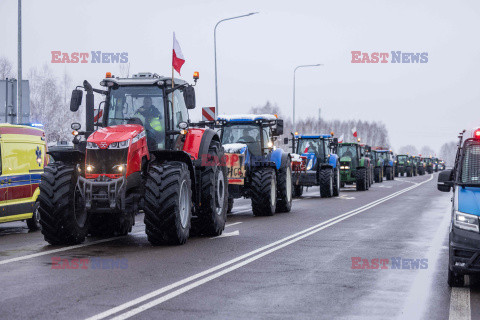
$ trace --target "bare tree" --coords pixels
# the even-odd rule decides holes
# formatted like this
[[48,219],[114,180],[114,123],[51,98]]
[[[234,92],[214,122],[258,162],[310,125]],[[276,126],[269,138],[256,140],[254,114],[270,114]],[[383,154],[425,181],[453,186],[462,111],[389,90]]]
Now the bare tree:
[[445,161],[446,165],[451,166],[455,165],[454,164],[455,158],[457,150],[457,143],[453,141],[451,142],[445,143],[441,146],[440,153],[440,158]]
[[64,140],[72,140],[70,125],[73,122],[80,122],[80,114],[70,112],[66,95],[67,86],[69,86],[68,75],[64,75],[61,81],[57,80],[49,66],[46,64],[40,68],[33,68],[29,71],[31,111],[31,121],[43,124],[46,134],[48,142],[54,142]]
[[0,80],[3,80],[7,78],[10,78],[14,77],[13,66],[13,65],[10,60],[9,60],[5,57],[0,57]]
[[418,155],[418,149],[413,145],[406,145],[401,147],[398,152],[399,154],[403,154]]
[[427,146],[423,146],[420,151],[420,153],[421,155],[426,157],[431,156],[435,156],[436,154],[436,153],[431,147]]

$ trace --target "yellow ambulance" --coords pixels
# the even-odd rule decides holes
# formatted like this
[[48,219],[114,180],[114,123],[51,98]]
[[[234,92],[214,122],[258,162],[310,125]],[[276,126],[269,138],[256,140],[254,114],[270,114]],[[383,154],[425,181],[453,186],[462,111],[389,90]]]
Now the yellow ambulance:
[[39,185],[42,173],[47,160],[46,151],[45,133],[42,129],[35,127],[22,125],[0,124],[0,223],[24,220],[26,220],[29,230],[36,230],[40,228],[37,200],[39,193]]

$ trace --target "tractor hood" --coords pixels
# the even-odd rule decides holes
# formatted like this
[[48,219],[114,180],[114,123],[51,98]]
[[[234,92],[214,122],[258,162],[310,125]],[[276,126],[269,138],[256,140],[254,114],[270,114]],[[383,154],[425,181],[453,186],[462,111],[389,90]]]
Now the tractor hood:
[[87,141],[96,143],[101,149],[105,145],[104,149],[110,144],[114,142],[119,142],[127,140],[132,138],[144,130],[144,126],[133,124],[128,124],[124,125],[118,125],[99,129],[97,131],[90,135]]
[[345,156],[347,157],[342,157],[340,160],[340,162],[350,162],[352,161],[351,157]]

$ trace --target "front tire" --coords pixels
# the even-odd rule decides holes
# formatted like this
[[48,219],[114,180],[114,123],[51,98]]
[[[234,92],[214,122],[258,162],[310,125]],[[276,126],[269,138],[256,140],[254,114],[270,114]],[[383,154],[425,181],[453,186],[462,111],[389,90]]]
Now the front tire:
[[77,176],[73,166],[63,164],[63,162],[55,162],[46,166],[41,177],[39,201],[40,223],[42,227],[42,233],[46,241],[53,245],[72,245],[82,243],[85,239],[88,229],[88,216],[83,199],[80,194],[80,191],[76,188]]
[[144,218],[146,234],[149,242],[153,245],[174,244],[178,245],[186,242],[188,238],[191,225],[191,205],[192,201],[191,184],[189,169],[185,163],[177,162],[168,162],[164,164],[155,164],[151,165],[146,177]]
[[336,169],[334,171],[334,179],[333,192],[333,196],[335,197],[339,196],[341,183],[340,180],[339,164],[337,163]]
[[367,187],[368,183],[367,178],[367,172],[365,168],[358,168],[356,172],[356,190],[359,191],[364,191],[368,190]]
[[303,186],[299,185],[294,185],[293,188],[293,197],[296,198],[301,197],[303,194],[303,190],[304,190]]
[[26,220],[27,225],[29,229],[29,231],[36,231],[40,229],[41,228],[40,219],[39,206],[39,202],[37,201],[34,205],[32,218]]
[[332,197],[333,193],[333,187],[334,183],[333,170],[330,168],[326,168],[324,169],[320,169],[319,177],[320,191],[320,195],[323,199],[324,198]]
[[278,193],[276,207],[276,212],[290,212],[292,204],[292,185],[293,187],[292,179],[291,162],[288,158],[287,163],[284,167],[281,167],[278,173],[277,187]]
[[231,213],[234,205],[234,199],[232,198],[228,198],[228,202],[227,213]]
[[277,191],[276,188],[277,184],[275,170],[272,168],[255,168],[252,174],[251,190],[252,208],[253,214],[256,216],[272,216],[275,212]]
[[196,220],[192,220],[192,224],[197,234],[209,236],[217,236],[221,235],[225,227],[227,210],[228,210],[228,188],[227,171],[226,166],[220,164],[219,159],[223,159],[223,152],[218,141],[213,141],[208,153],[209,160],[209,164],[201,169],[201,206]]

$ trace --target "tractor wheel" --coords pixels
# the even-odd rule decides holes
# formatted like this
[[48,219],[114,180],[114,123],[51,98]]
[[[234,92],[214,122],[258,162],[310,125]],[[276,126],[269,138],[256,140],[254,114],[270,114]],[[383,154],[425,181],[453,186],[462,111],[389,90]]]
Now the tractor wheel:
[[383,168],[380,168],[380,178],[379,182],[382,183],[384,179],[384,173]]
[[296,198],[301,197],[303,193],[303,186],[299,185],[294,185],[293,188],[293,197]]
[[36,231],[40,229],[41,227],[40,222],[39,203],[37,200],[33,208],[33,213],[32,218],[26,220],[26,221],[29,231]]
[[325,169],[321,169],[319,173],[320,195],[323,199],[324,198],[332,197],[334,189],[334,173],[332,169],[331,168],[327,168]]
[[377,168],[377,166],[374,170],[374,179],[376,183],[377,183],[381,182],[380,177],[381,179],[380,174],[380,168]]
[[333,196],[335,197],[339,196],[341,183],[340,180],[339,164],[337,163],[336,169],[334,169],[334,177],[333,192]]
[[232,198],[228,198],[228,200],[227,213],[231,213],[233,208],[234,203],[234,199]]
[[255,216],[272,216],[275,212],[277,192],[276,188],[277,184],[276,179],[276,174],[274,168],[257,168],[253,170],[252,176],[251,187],[252,211]]
[[365,168],[358,168],[356,172],[356,190],[359,191],[364,191],[368,190],[367,185],[368,185],[367,176],[367,172]]
[[44,172],[41,177],[39,201],[40,223],[42,227],[42,233],[46,241],[53,245],[69,245],[82,243],[85,239],[88,229],[88,216],[83,199],[80,194],[79,190],[76,188],[77,176],[73,166],[64,164],[61,162],[53,162],[45,167]]
[[227,170],[226,166],[220,163],[220,159],[223,159],[223,150],[218,141],[212,141],[207,156],[211,158],[209,164],[201,169],[201,205],[196,219],[192,219],[192,226],[195,230],[196,234],[208,236],[217,236],[221,235],[225,227],[227,210],[228,210],[228,189]]
[[145,228],[148,240],[152,245],[173,244],[183,244],[188,240],[191,223],[191,211],[192,199],[191,182],[189,170],[185,163],[172,161],[162,164],[151,164],[147,173],[145,189],[145,202],[144,215]]
[[277,182],[277,191],[278,191],[276,207],[276,212],[290,212],[292,204],[292,179],[291,162],[288,158],[287,164],[278,171]]
[[344,188],[345,186],[345,182],[340,182],[340,188]]
[[395,170],[394,175],[394,177],[399,177],[399,173],[398,170]]
[[465,283],[464,276],[465,275],[458,274],[453,271],[450,270],[450,267],[448,270],[448,275],[447,282],[450,287],[463,287]]

